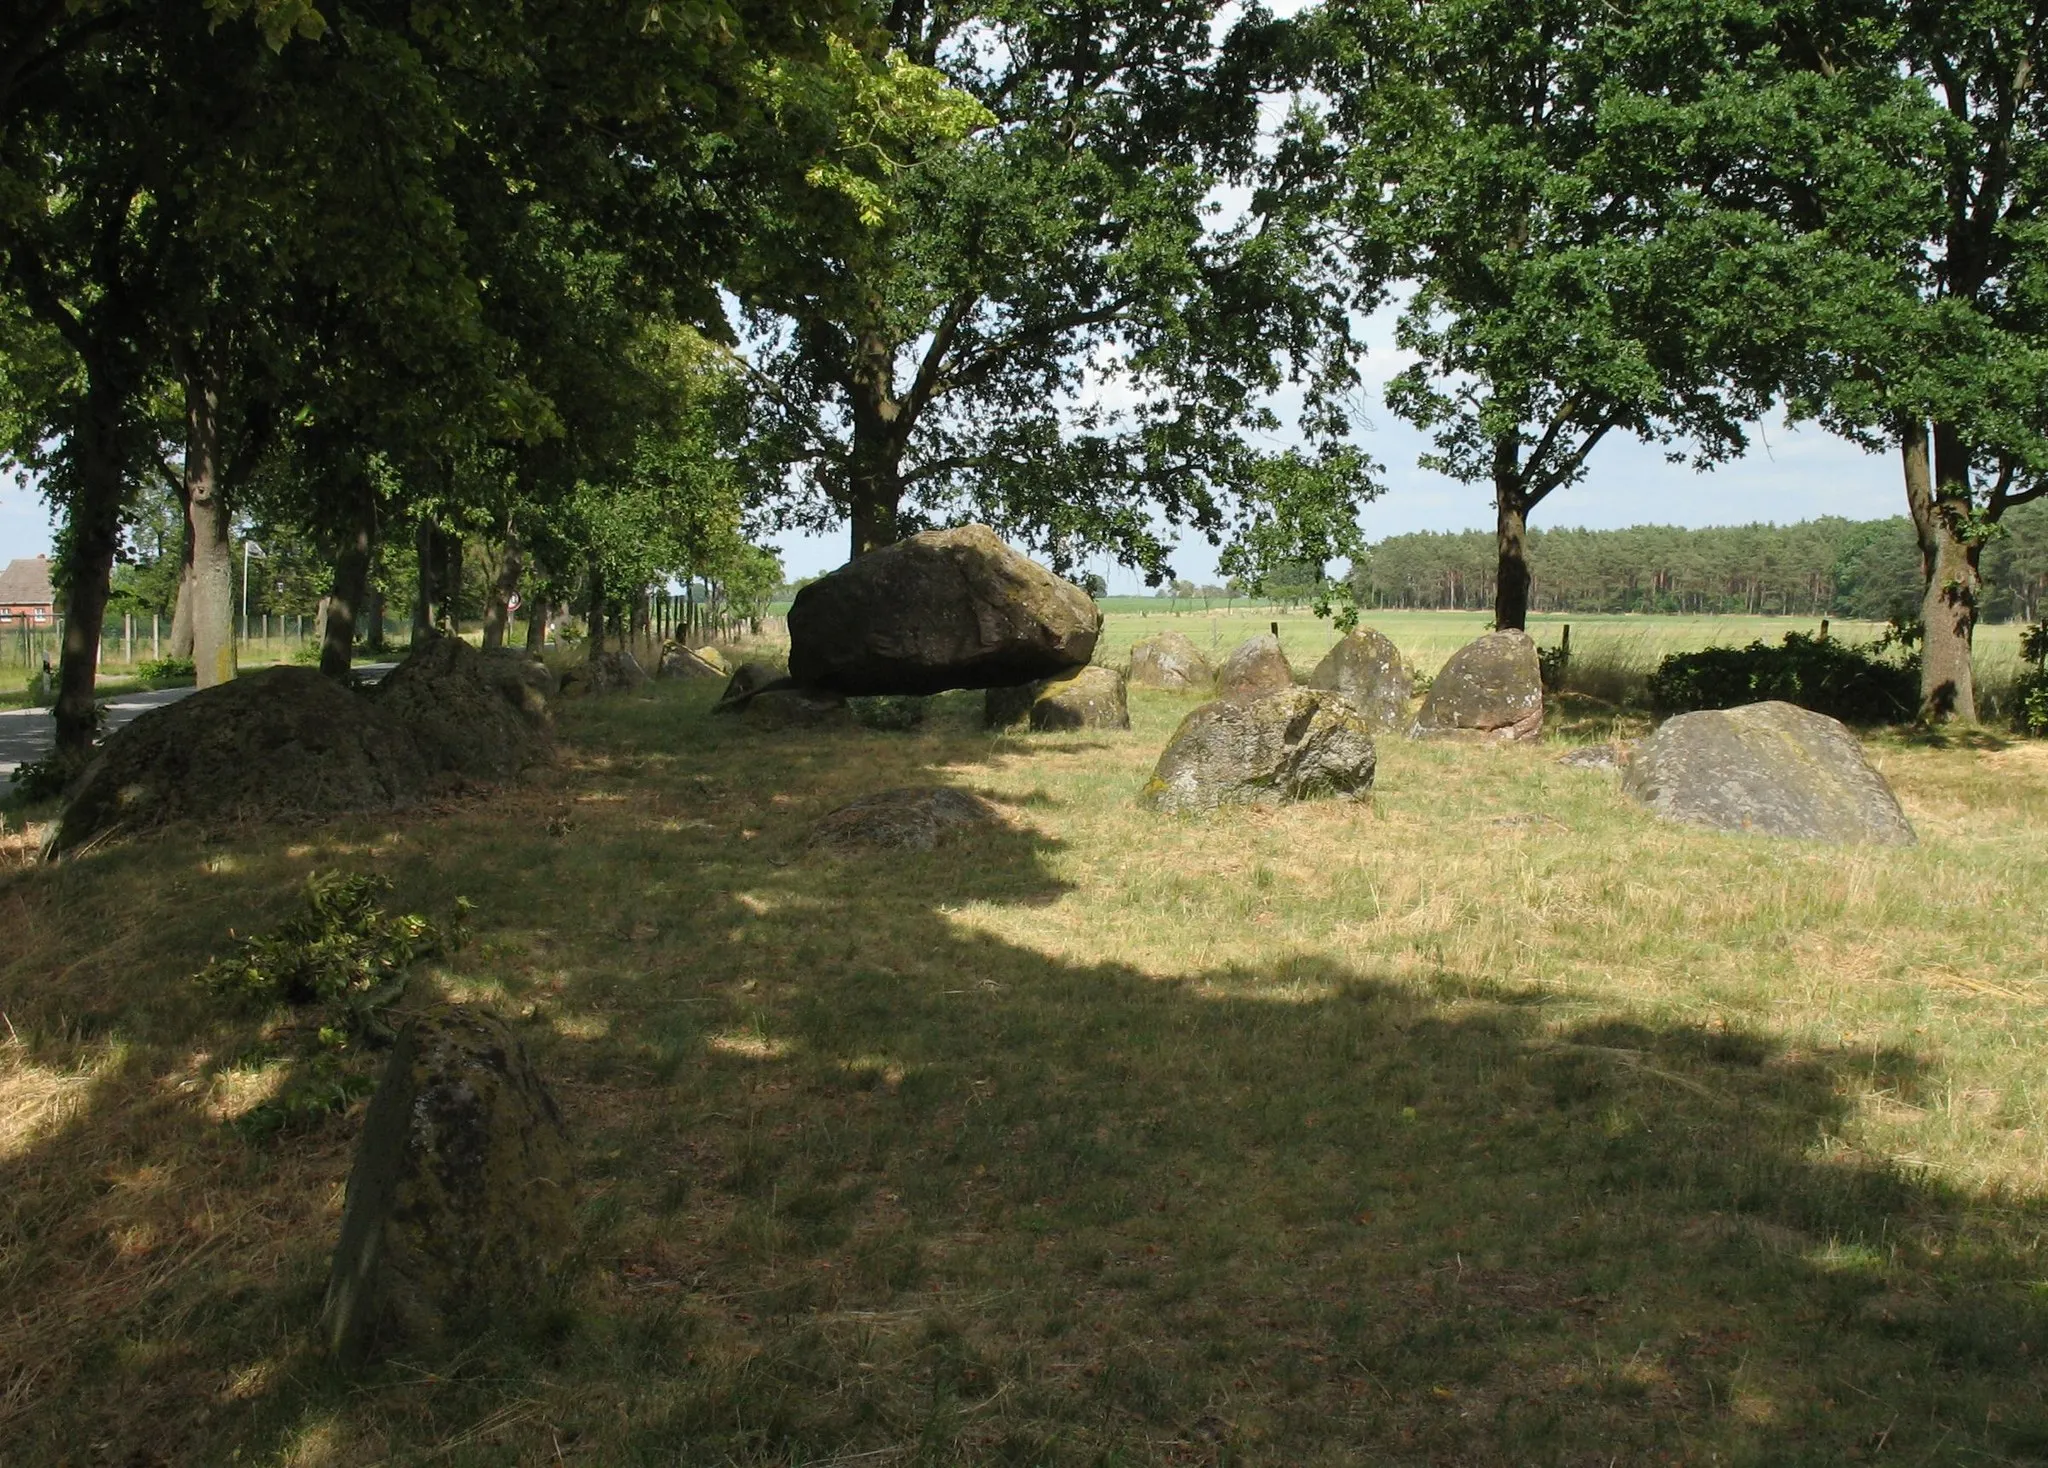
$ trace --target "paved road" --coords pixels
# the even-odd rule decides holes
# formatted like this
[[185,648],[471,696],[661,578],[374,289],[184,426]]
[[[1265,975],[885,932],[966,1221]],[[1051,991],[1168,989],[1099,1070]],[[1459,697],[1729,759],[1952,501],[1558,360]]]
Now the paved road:
[[[0,710],[0,782],[4,782],[20,764],[38,759],[48,752],[54,740],[54,719],[46,709]],[[117,729],[145,711],[172,703],[196,691],[188,686],[161,690],[116,694],[107,699],[109,730]],[[374,682],[396,666],[395,662],[358,665],[354,671],[364,680]]]

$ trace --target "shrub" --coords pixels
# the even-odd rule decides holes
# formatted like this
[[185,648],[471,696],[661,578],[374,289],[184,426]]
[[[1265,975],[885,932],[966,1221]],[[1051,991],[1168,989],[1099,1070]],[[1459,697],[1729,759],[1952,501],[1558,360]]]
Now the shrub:
[[19,764],[10,777],[9,793],[13,798],[25,804],[38,804],[59,798],[81,767],[55,751],[42,759]]
[[389,1038],[380,1014],[402,993],[413,964],[458,946],[469,904],[459,898],[455,920],[445,934],[420,913],[389,915],[378,902],[391,888],[386,878],[338,872],[310,876],[304,890],[305,910],[284,922],[273,933],[245,938],[237,958],[212,960],[195,978],[213,993],[263,1004],[325,1009],[337,1032],[348,1038]]
[[391,885],[381,877],[337,872],[310,876],[304,890],[304,909],[269,934],[243,939],[238,957],[211,961],[194,979],[213,994],[267,1009],[282,1006],[307,1012],[297,1027],[300,1066],[279,1093],[238,1118],[235,1126],[253,1140],[306,1129],[367,1094],[374,1084],[363,1055],[393,1038],[383,1013],[403,995],[414,964],[460,946],[469,903],[458,898],[454,919],[444,931],[418,913],[390,914],[379,903]]
[[175,684],[196,681],[196,665],[192,658],[165,657],[143,661],[136,668],[137,677],[145,683],[158,684]]
[[1793,632],[1776,648],[1758,640],[1745,648],[1714,648],[1667,656],[1648,680],[1651,705],[1660,715],[1723,708],[1768,700],[1783,700],[1850,723],[1870,724],[1911,720],[1918,708],[1919,654],[1891,655],[1902,639],[1891,637],[1868,647],[1853,646]]
[[2014,721],[2020,732],[2035,737],[2048,737],[2048,622],[2030,625],[2022,635],[2021,656],[2029,666],[2016,682],[2011,693]]

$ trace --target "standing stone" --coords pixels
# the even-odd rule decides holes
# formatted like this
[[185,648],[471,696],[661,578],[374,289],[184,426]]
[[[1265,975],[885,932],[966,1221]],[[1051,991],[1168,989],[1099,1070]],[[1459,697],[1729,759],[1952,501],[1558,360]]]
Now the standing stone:
[[782,671],[766,663],[749,661],[742,663],[733,673],[713,710],[723,712],[737,712],[752,695],[783,680],[785,675]]
[[1455,652],[1434,681],[1408,737],[1413,738],[1451,737],[1503,742],[1535,740],[1543,727],[1544,701],[1536,643],[1521,630],[1503,630],[1483,636]]
[[791,676],[801,685],[847,694],[931,694],[947,690],[1013,686],[1064,673],[1088,664],[1100,632],[1102,615],[1086,592],[1005,545],[985,526],[971,525],[952,530],[926,532],[859,558],[800,590],[788,614]]
[[1276,637],[1269,633],[1257,636],[1244,643],[1231,654],[1217,674],[1217,693],[1224,699],[1251,700],[1294,686],[1293,673]]
[[678,644],[667,644],[657,665],[656,677],[660,679],[705,679],[726,677],[725,669],[697,651]]
[[1339,694],[1303,688],[1290,688],[1253,701],[1219,700],[1193,709],[1178,727],[1139,798],[1142,805],[1169,813],[1200,812],[1228,804],[1277,805],[1315,798],[1366,799],[1373,783],[1377,760],[1370,727],[1358,709]]
[[583,663],[570,666],[563,674],[561,691],[564,696],[598,695],[636,689],[648,682],[648,675],[630,651],[621,649],[587,656]]
[[1674,716],[1641,745],[1627,765],[1621,788],[1667,820],[1727,830],[1841,843],[1915,845],[1915,833],[1885,779],[1869,763],[1857,738],[1839,721],[1782,701]]
[[480,1011],[448,1005],[415,1018],[401,1029],[368,1109],[351,1174],[322,1317],[322,1338],[337,1358],[355,1362],[374,1349],[452,1343],[483,1323],[524,1312],[551,1283],[576,1240],[571,1154],[561,1115],[516,1036],[501,1021]]
[[1407,707],[1413,691],[1413,680],[1396,647],[1384,636],[1370,628],[1360,628],[1345,636],[1331,648],[1310,676],[1309,687],[1338,692],[1352,701],[1375,729],[1396,730],[1407,718]]
[[1113,669],[1092,665],[1066,677],[1047,680],[1013,689],[989,689],[985,697],[985,723],[993,729],[1027,722],[1033,731],[1044,732],[1095,728],[1122,729],[1130,728],[1125,675]]
[[1179,631],[1169,631],[1138,641],[1131,650],[1129,682],[1137,686],[1172,691],[1210,691],[1215,681],[1215,669],[1189,638]]

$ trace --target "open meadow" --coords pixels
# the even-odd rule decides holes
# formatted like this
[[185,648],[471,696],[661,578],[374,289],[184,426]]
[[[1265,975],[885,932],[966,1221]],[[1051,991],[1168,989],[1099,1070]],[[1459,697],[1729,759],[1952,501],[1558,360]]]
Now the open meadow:
[[[1382,740],[1373,799],[1165,819],[1134,799],[1190,698],[1133,689],[1129,733],[988,734],[977,695],[945,694],[915,732],[763,733],[709,712],[717,684],[677,682],[559,708],[560,761],[537,778],[399,818],[146,840],[42,867],[16,820],[0,902],[0,1464],[734,1464],[1791,1464],[2048,1462],[2048,1081],[2048,745],[1988,735],[1872,736],[1867,745],[1919,831],[1917,848],[1835,848],[1663,826],[1621,795],[1613,772],[1559,766],[1559,753],[1612,727],[1611,708],[1568,699],[1540,744],[1495,748]],[[308,874],[344,869],[388,876],[395,908],[441,918],[469,899],[468,941],[413,982],[512,1016],[569,1118],[581,1179],[578,1265],[537,1322],[345,1378],[321,1361],[313,1336],[362,1103],[249,1125],[293,1078],[283,1022],[204,992],[193,973],[292,912]],[[856,795],[921,782],[979,791],[1007,822],[929,854],[833,858],[805,850],[810,825]],[[1484,619],[1420,613],[1369,617],[1427,671]],[[1571,618],[1575,641],[1672,635],[1679,618]],[[1294,616],[1282,638],[1303,676],[1334,634]],[[1113,663],[1163,619],[1118,613],[1100,655]],[[1274,616],[1211,614],[1224,649]]]

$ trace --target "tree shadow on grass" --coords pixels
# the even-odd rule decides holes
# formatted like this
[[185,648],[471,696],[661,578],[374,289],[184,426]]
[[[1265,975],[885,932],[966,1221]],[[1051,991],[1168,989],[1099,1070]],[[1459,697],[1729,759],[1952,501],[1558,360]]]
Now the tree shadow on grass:
[[[0,1164],[10,1251],[43,1226],[66,1167],[97,1171],[86,1200],[186,1186],[204,1158],[245,1209],[220,1246],[188,1238],[174,1284],[81,1318],[58,1366],[31,1378],[10,1448],[23,1462],[282,1461],[595,1462],[1385,1463],[2019,1461],[2048,1448],[2037,1199],[1975,1196],[1854,1154],[1848,1098],[1876,1067],[1902,1088],[1934,1084],[1924,1056],[1804,1050],[1740,1029],[1646,1023],[1624,1012],[1558,1023],[1545,992],[1463,972],[1404,982],[1311,954],[1176,974],[1058,957],[1059,847],[1024,818],[928,855],[789,860],[806,824],[834,804],[991,751],[944,739],[862,742],[857,762],[809,738],[648,757],[631,774],[594,764],[530,799],[576,810],[566,836],[482,810],[457,813],[383,859],[417,907],[472,894],[490,939],[447,980],[517,1012],[577,1128],[591,1264],[550,1334],[493,1337],[452,1360],[387,1364],[349,1383],[325,1375],[306,1351],[351,1124],[265,1150],[210,1129],[159,1064],[93,1084],[64,1119]],[[986,907],[1043,910],[1045,944],[1000,939],[970,918]]]

